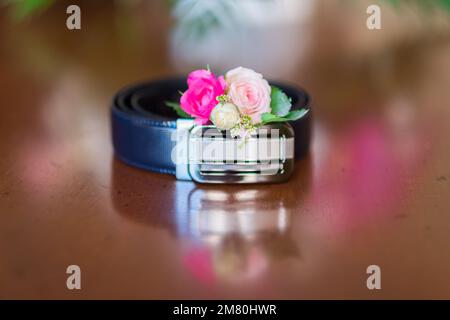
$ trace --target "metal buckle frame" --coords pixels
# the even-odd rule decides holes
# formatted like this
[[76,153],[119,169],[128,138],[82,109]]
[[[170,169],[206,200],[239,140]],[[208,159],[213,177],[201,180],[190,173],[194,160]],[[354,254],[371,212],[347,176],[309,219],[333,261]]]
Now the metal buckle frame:
[[176,164],[176,175],[178,180],[191,180],[201,183],[227,184],[232,183],[270,183],[286,181],[293,172],[294,164],[294,130],[288,123],[279,123],[262,126],[257,132],[245,141],[230,136],[229,132],[221,132],[213,126],[194,126],[193,120],[178,119],[175,139],[176,143],[172,156]]

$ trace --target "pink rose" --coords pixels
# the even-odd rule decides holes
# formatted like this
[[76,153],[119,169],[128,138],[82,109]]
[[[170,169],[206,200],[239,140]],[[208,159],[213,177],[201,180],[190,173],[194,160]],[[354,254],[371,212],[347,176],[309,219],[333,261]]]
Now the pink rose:
[[206,124],[209,120],[212,109],[218,104],[216,98],[224,93],[226,85],[223,76],[216,78],[212,72],[207,70],[197,70],[190,73],[187,80],[188,86],[188,90],[181,96],[180,103],[181,107],[185,112],[194,117],[197,124]]
[[270,103],[271,88],[266,80],[262,76],[262,75],[250,69],[239,67],[227,72],[226,76],[226,80],[228,91],[228,95],[233,103],[237,106],[241,114],[250,116],[253,123],[257,123],[261,122],[261,116],[264,112],[271,112]]

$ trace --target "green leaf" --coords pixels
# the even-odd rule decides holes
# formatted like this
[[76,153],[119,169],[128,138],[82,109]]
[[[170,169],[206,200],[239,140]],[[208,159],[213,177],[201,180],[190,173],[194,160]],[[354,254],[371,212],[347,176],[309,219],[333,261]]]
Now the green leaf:
[[184,111],[181,107],[179,103],[169,101],[165,101],[165,104],[169,107],[173,109],[177,114],[179,117],[184,118],[192,118],[191,116]]
[[294,121],[298,120],[306,115],[309,111],[309,109],[296,109],[298,110],[293,110],[288,113],[289,114],[284,117],[288,121]]
[[309,110],[304,109],[300,109],[298,110],[294,110],[289,112],[286,116],[282,117],[280,117],[271,113],[263,113],[261,118],[262,120],[262,124],[266,124],[275,122],[279,122],[294,121],[299,119],[306,115],[309,111]]
[[261,117],[261,120],[262,124],[266,124],[272,122],[276,122],[280,121],[277,119],[283,119],[273,114],[269,113],[263,113]]
[[282,117],[287,115],[288,114],[290,110],[292,105],[291,100],[282,90],[276,87],[272,86],[271,89],[271,113],[278,116]]

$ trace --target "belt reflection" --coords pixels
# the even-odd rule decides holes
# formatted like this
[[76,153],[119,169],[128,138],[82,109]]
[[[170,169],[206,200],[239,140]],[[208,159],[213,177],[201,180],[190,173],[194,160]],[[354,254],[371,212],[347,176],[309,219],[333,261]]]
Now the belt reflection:
[[[206,282],[213,282],[217,277],[231,281],[239,281],[255,278],[266,270],[272,258],[299,257],[299,251],[289,232],[293,213],[287,209],[286,199],[270,200],[270,190],[267,186],[263,189],[250,187],[234,190],[221,187],[206,187],[184,182],[176,182],[176,189],[176,210],[176,220],[177,234],[186,239],[190,239],[191,244],[186,250],[182,261],[186,266],[197,278]],[[187,208],[184,201],[178,201],[187,194]]]
[[[209,238],[220,237],[229,234],[235,234],[247,239],[251,239],[261,232],[285,232],[291,218],[284,205],[283,199],[275,202],[265,200],[268,196],[269,190],[248,189],[235,191],[216,189],[204,189],[191,183],[176,182],[176,195],[182,195],[187,194],[188,199],[187,203],[188,207],[184,209],[185,201],[179,201],[180,197],[175,197],[176,205],[177,221],[178,231],[180,235],[184,235],[207,242]],[[264,201],[264,207],[260,204]]]
[[[213,284],[221,281],[234,282],[256,279],[264,273],[272,262],[288,258],[300,259],[298,243],[292,238],[291,226],[296,215],[294,209],[302,200],[302,192],[295,192],[290,184],[276,185],[248,185],[244,186],[234,185],[201,185],[190,182],[176,181],[173,177],[149,173],[130,168],[115,160],[113,164],[113,178],[112,199],[115,207],[120,214],[135,221],[166,229],[177,238],[181,251],[181,262],[196,279],[204,283]],[[305,189],[308,184],[305,176],[301,173],[301,178],[305,178]],[[143,186],[147,185],[147,192],[143,191]]]

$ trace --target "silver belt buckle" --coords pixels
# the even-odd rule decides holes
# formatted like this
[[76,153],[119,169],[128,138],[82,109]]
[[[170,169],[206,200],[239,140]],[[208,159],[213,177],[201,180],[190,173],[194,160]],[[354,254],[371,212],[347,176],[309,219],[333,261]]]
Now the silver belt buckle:
[[211,125],[201,126],[194,126],[193,120],[179,119],[177,123],[177,128],[174,139],[176,143],[171,155],[176,165],[176,177],[180,180],[192,180],[199,183],[229,184],[238,183],[270,183],[286,181],[292,174],[294,167],[294,130],[288,123],[279,123],[262,126],[251,136],[245,140],[231,137],[229,131],[221,132]]

